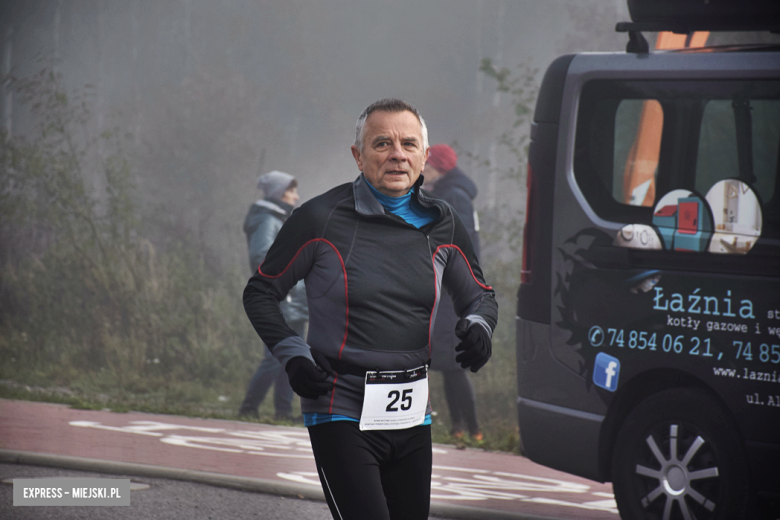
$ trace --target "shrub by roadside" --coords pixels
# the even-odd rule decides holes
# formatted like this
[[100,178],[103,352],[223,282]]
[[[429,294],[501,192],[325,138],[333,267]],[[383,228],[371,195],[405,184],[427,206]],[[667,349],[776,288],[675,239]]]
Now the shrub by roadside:
[[[239,277],[233,273],[217,273],[202,260],[205,253],[189,236],[174,237],[161,251],[144,236],[151,227],[164,227],[164,222],[152,221],[141,213],[121,135],[116,130],[93,136],[88,97],[65,94],[60,76],[46,68],[31,78],[10,80],[12,87],[34,116],[36,128],[25,136],[0,134],[0,236],[3,246],[0,256],[0,355],[5,361],[0,369],[0,377],[71,386],[119,397],[124,393],[156,392],[175,400],[181,398],[181,386],[236,385],[236,378],[247,378],[260,353],[250,327],[246,324],[240,299]],[[93,184],[104,187],[104,193],[95,193]]]

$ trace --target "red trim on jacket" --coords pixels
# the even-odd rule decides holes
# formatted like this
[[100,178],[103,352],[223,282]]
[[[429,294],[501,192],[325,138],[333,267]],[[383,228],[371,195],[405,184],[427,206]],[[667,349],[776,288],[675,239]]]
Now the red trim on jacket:
[[348,334],[349,314],[349,305],[348,288],[347,273],[343,259],[335,245],[326,239],[322,238],[317,238],[308,241],[302,245],[285,268],[277,275],[269,275],[262,272],[262,263],[258,268],[258,273],[263,277],[275,279],[281,277],[289,268],[299,255],[303,249],[312,243],[318,242],[322,242],[328,245],[333,249],[340,261],[344,278],[345,296],[345,306],[346,310],[345,321],[345,330],[343,340],[339,350],[339,359],[341,359],[341,355],[347,339]]

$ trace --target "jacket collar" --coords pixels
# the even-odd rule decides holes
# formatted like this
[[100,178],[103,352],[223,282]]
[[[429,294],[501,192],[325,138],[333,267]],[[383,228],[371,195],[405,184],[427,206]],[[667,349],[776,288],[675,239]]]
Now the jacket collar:
[[384,208],[372,193],[367,181],[362,172],[353,183],[353,188],[355,203],[355,209],[357,213],[364,215],[385,215]]
[[[276,213],[282,216],[288,216],[291,211],[292,206],[286,204],[280,201],[273,199],[261,199],[253,203],[257,206],[265,208],[270,210],[271,212]],[[286,206],[290,209],[287,209],[283,206]]]
[[[369,216],[382,215],[386,214],[384,208],[373,194],[362,172],[353,183],[353,187],[355,202],[355,209],[357,213]],[[424,179],[423,175],[420,175],[417,181],[414,185],[414,192],[413,197],[422,207],[435,207],[439,209],[440,216],[444,213],[442,205],[439,200],[429,196],[429,194],[421,189]]]

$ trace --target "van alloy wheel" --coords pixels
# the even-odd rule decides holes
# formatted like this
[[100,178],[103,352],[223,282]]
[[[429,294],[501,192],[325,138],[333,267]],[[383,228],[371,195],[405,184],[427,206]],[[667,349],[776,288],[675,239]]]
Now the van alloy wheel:
[[636,464],[636,474],[655,480],[657,486],[642,499],[642,504],[646,509],[653,502],[660,499],[663,506],[663,520],[670,520],[673,507],[675,503],[680,510],[682,517],[687,519],[692,518],[691,510],[686,499],[693,500],[711,512],[715,509],[716,504],[693,487],[693,481],[700,479],[710,479],[719,477],[718,467],[714,466],[696,470],[690,470],[689,466],[696,455],[709,450],[703,437],[697,435],[694,441],[684,454],[678,454],[678,435],[680,431],[680,425],[676,424],[669,425],[668,439],[669,449],[668,456],[661,451],[653,435],[649,435],[646,440],[647,445],[661,469],[654,469],[640,464]]
[[621,518],[641,520],[716,520],[746,517],[749,500],[748,471],[741,442],[732,421],[720,408],[717,402],[705,393],[694,388],[663,391],[644,400],[628,415],[618,435],[612,459],[612,479]]

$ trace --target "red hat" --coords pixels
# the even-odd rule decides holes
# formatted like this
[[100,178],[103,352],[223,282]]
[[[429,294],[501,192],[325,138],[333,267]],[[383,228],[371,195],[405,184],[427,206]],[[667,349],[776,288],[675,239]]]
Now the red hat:
[[445,144],[437,144],[429,147],[429,154],[427,162],[437,170],[443,173],[446,173],[454,169],[457,163],[457,154],[451,147]]

